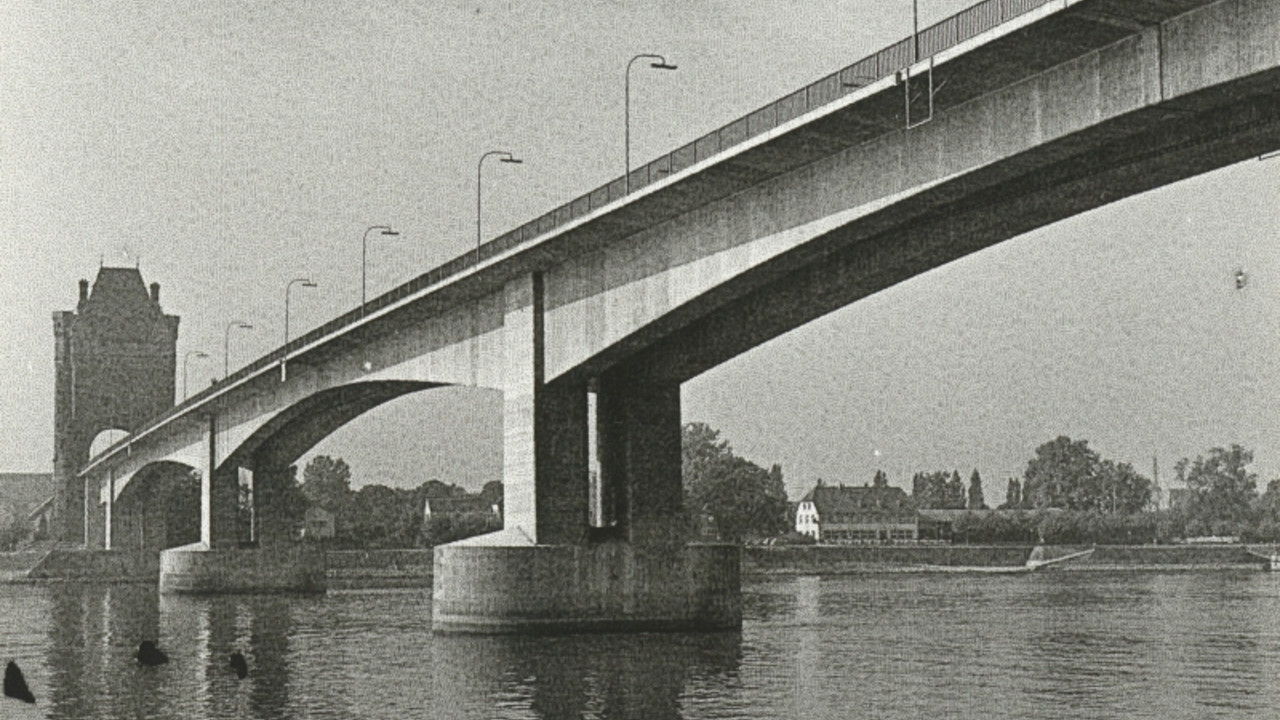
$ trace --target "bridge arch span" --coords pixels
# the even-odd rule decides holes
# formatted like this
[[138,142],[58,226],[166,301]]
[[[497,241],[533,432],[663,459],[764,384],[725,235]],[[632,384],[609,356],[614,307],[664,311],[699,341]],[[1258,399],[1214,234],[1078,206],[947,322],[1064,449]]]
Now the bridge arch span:
[[110,497],[105,484],[99,487],[97,494],[90,497],[90,510],[86,517],[86,536],[103,547],[131,550],[147,549],[158,550],[194,542],[200,538],[200,486],[199,471],[190,464],[172,460],[159,460],[145,464],[123,482],[116,481],[114,497]]
[[351,383],[321,390],[299,400],[277,412],[236,445],[219,464],[216,472],[232,472],[241,467],[253,469],[286,468],[331,433],[372,409],[404,395],[446,385],[442,383],[395,380],[383,380]]

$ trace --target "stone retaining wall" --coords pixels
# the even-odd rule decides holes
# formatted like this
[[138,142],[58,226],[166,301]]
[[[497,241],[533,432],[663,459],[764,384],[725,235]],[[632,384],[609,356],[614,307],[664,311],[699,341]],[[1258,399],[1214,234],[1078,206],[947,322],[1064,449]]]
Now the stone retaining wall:
[[955,567],[1022,567],[1033,549],[1030,545],[960,546],[952,545],[814,545],[810,546],[756,546],[745,548],[743,558],[743,573],[835,574],[893,569],[927,568],[936,566]]

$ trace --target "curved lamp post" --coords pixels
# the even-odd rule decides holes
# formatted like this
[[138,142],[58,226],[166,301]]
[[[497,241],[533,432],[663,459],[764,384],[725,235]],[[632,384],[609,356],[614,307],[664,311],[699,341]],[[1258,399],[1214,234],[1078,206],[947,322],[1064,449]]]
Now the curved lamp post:
[[317,287],[317,284],[308,278],[297,278],[290,281],[286,287],[284,326],[284,343],[286,347],[290,339],[289,327],[290,311],[290,291],[293,286],[300,283],[302,287],[311,288]]
[[918,0],[913,0],[913,62],[918,62],[920,59],[919,18],[919,4]]
[[361,310],[364,315],[364,306],[367,300],[366,287],[367,249],[368,234],[374,230],[380,230],[382,236],[398,236],[400,233],[394,230],[389,226],[378,225],[369,227],[363,235],[362,248]]
[[[287,348],[289,341],[290,297],[290,291],[295,284],[299,284],[303,287],[316,288],[317,284],[308,278],[297,278],[290,281],[286,286],[285,301],[284,326],[284,347]],[[281,382],[285,381],[287,376],[286,364],[287,360],[287,350],[286,348],[285,355],[281,357]]]
[[480,247],[482,243],[481,224],[482,197],[481,193],[482,169],[485,159],[492,156],[500,156],[500,162],[512,164],[522,164],[522,160],[515,157],[509,151],[490,150],[481,155],[477,165],[476,238],[477,242],[476,257],[478,263],[480,259]]
[[657,62],[651,62],[650,67],[662,70],[677,70],[677,65],[668,64],[664,56],[653,54],[640,54],[633,57],[627,64],[624,83],[624,128],[625,132],[624,141],[625,163],[625,193],[630,194],[630,127],[629,116],[630,94],[629,88],[630,82],[630,73],[632,66],[637,60],[644,59],[654,60]]
[[182,388],[184,401],[188,396],[188,365],[191,357],[204,358],[209,358],[208,354],[199,350],[191,350],[186,352],[183,363],[183,379]]
[[253,329],[252,325],[246,322],[238,320],[234,320],[227,324],[224,336],[224,380],[229,374],[229,339],[232,329],[236,328],[249,329]]

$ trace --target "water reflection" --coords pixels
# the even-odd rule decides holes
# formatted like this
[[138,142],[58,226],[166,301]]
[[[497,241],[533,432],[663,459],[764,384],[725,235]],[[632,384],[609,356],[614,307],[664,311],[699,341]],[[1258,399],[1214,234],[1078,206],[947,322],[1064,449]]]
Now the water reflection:
[[681,718],[685,692],[691,683],[736,674],[741,660],[741,634],[721,633],[689,634],[585,635],[562,637],[513,636],[493,637],[453,636],[432,639],[433,693],[437,707],[450,709],[458,717],[516,717]]
[[[745,582],[743,633],[505,637],[433,637],[430,632],[430,595],[419,591],[331,593],[323,597],[222,596],[201,598],[158,596],[154,586],[0,586],[0,648],[19,662],[40,703],[35,711],[52,718],[309,718],[674,718],[869,717],[904,720],[920,717],[981,717],[985,720],[1046,720],[1072,716],[1162,719],[1271,717],[1280,705],[1280,573],[1090,573],[1005,576],[902,575],[772,578]],[[132,656],[143,639],[154,639],[171,657],[168,665],[140,668]],[[227,663],[235,649],[247,655],[251,674],[240,681]]]
[[[258,596],[226,596],[207,598],[159,596],[154,586],[117,585],[113,586],[64,584],[49,588],[47,662],[49,673],[47,702],[42,700],[51,718],[167,718],[179,716],[275,718],[284,715],[289,702],[289,635],[291,630],[289,598]],[[133,657],[141,640],[153,640],[170,655],[170,663],[156,667],[140,667]],[[228,655],[237,648],[249,656],[253,674],[241,682],[227,666]]]
[[[291,605],[296,599],[287,597],[259,595],[198,597],[164,595],[160,599],[161,621],[165,636],[172,639],[171,644],[191,656],[185,668],[187,685],[195,690],[194,699],[209,718],[241,717],[272,718],[285,716],[290,701],[290,635],[292,630]],[[237,650],[246,656],[250,672],[246,679],[240,680],[229,666],[229,656]]]
[[154,588],[143,586],[87,586],[67,584],[51,587],[48,630],[49,704],[53,718],[130,717],[158,717],[163,706],[160,682],[152,675],[140,673],[132,657],[140,640],[158,637],[158,611]]

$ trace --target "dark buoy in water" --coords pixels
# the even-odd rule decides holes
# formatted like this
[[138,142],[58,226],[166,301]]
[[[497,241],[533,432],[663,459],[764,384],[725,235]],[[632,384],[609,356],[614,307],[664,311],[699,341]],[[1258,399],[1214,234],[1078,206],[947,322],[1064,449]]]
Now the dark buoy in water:
[[138,651],[135,657],[140,664],[146,666],[154,666],[164,664],[168,662],[168,657],[164,652],[157,648],[154,642],[149,640],[140,642]]
[[21,671],[14,661],[9,661],[6,668],[4,680],[4,692],[5,696],[21,700],[27,703],[33,704],[37,701],[29,688]]
[[248,673],[248,668],[246,659],[240,652],[236,651],[231,654],[229,660],[229,665],[235,672],[239,679],[243,679],[247,677]]

